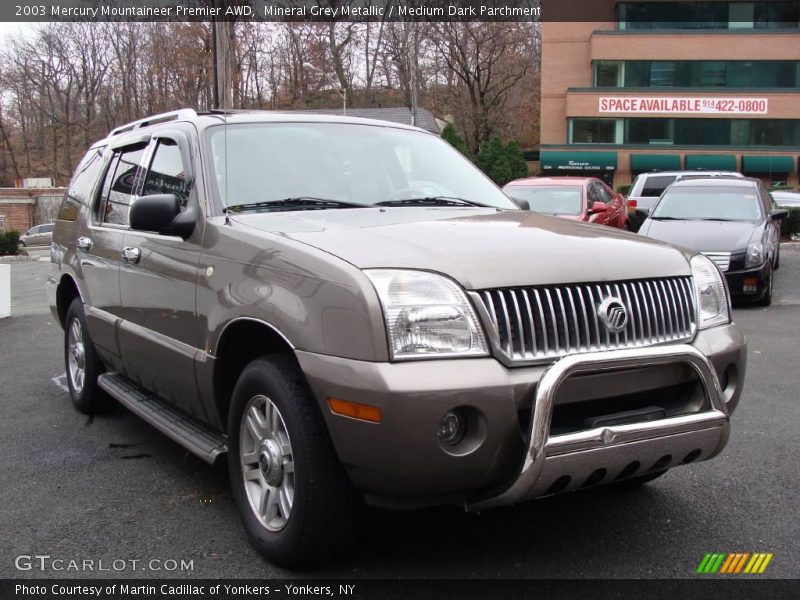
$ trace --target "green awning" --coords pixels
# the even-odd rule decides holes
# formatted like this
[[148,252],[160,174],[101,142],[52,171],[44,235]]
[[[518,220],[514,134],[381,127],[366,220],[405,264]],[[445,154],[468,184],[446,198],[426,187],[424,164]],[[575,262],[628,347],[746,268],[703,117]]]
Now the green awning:
[[617,152],[565,151],[542,151],[540,155],[540,167],[542,171],[552,171],[568,173],[583,172],[596,172],[600,171],[609,172],[615,171],[617,167]]
[[742,173],[765,174],[769,173],[784,174],[793,173],[795,169],[795,161],[793,157],[789,156],[760,156],[743,156],[742,161]]
[[632,172],[675,171],[681,169],[681,159],[680,155],[674,154],[635,154],[630,157]]
[[734,155],[687,155],[685,159],[686,170],[706,170],[729,171],[737,171],[736,158]]

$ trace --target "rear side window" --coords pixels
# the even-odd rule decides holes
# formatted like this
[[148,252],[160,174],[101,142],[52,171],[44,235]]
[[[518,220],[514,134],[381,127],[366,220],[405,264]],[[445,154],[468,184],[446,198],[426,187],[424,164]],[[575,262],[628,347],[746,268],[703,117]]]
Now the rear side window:
[[47,224],[45,225],[40,226],[40,230],[39,233],[51,233],[55,227],[51,224]]
[[103,223],[124,226],[128,226],[128,212],[131,201],[136,191],[138,178],[140,174],[140,164],[147,144],[123,149],[115,154],[104,179],[99,204],[98,218]]
[[72,221],[77,219],[81,205],[87,205],[92,197],[93,192],[100,176],[103,162],[101,149],[95,149],[89,151],[80,162],[70,183],[59,211],[57,219]]
[[643,197],[659,197],[668,186],[675,182],[676,176],[650,176],[645,179],[641,195]]
[[175,194],[180,201],[181,205],[185,207],[188,197],[188,189],[184,167],[180,150],[175,141],[168,139],[161,139],[158,143],[149,169],[144,184],[142,195],[169,194]]

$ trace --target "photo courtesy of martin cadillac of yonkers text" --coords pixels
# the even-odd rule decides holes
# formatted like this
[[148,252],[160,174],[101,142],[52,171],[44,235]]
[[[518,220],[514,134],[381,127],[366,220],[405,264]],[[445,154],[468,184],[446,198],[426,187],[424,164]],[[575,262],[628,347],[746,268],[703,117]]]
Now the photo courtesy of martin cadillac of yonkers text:
[[571,589],[601,597],[652,596],[787,598],[800,574],[797,491],[800,469],[789,450],[797,443],[800,293],[800,0],[435,0],[17,0],[0,6],[0,384],[0,468],[8,484],[0,488],[0,597],[196,598],[470,596],[563,597]]

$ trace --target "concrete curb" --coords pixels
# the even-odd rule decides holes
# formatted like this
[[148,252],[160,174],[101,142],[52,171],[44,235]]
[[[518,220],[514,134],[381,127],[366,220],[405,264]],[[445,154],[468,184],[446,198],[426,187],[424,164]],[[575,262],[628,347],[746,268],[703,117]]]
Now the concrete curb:
[[17,262],[50,261],[50,257],[33,257],[25,255],[16,255],[12,256],[0,256],[0,264],[3,264]]

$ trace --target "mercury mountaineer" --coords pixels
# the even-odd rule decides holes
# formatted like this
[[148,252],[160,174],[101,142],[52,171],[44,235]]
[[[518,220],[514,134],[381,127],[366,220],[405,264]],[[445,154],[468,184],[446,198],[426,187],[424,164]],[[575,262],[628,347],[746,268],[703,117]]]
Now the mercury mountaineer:
[[53,313],[64,330],[64,352],[70,396],[80,412],[101,412],[113,398],[208,463],[227,458],[233,496],[252,543],[268,558],[283,565],[305,564],[334,556],[354,540],[362,504],[404,509],[450,504],[477,511],[604,484],[629,485],[650,481],[679,466],[711,459],[724,448],[745,377],[745,339],[732,321],[726,284],[715,264],[703,255],[609,228],[570,222],[518,209],[489,179],[439,137],[411,127],[362,119],[301,114],[180,110],[120,126],[87,150],[68,187],[54,231],[48,292]]

